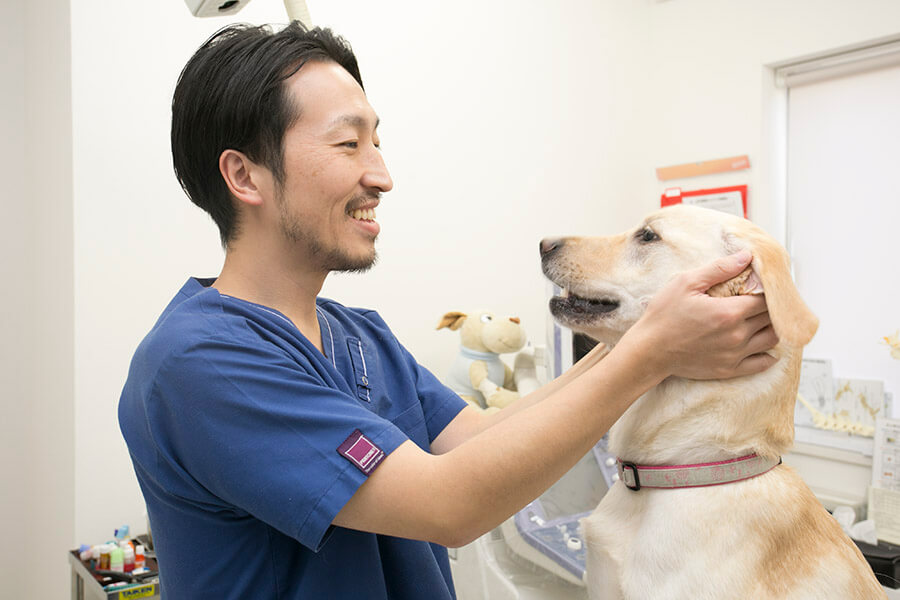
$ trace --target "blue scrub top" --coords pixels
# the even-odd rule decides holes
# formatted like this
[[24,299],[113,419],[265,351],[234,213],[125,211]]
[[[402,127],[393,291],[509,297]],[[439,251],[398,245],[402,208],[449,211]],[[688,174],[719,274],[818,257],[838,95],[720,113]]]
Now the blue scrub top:
[[208,280],[190,279],[177,294],[135,353],[119,404],[119,421],[146,501],[158,558],[163,598],[171,600],[205,598],[354,598],[402,600],[455,598],[446,549],[434,544],[332,527],[333,518],[382,460],[408,438],[427,451],[432,441],[466,404],[413,359],[374,311],[347,308],[327,299],[316,300],[324,353],[317,350],[283,314],[269,308],[220,294]]

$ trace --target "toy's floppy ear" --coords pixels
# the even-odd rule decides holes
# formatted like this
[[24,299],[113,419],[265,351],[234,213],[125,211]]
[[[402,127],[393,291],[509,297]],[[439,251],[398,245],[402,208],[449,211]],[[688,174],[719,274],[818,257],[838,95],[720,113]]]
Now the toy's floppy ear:
[[739,240],[731,243],[748,243],[753,258],[749,267],[736,277],[709,290],[710,295],[764,294],[773,329],[780,340],[790,346],[800,348],[806,345],[813,338],[818,326],[818,320],[802,299],[791,277],[789,258],[786,251],[767,235],[760,231],[750,230],[737,234]]
[[466,313],[453,311],[451,312],[447,312],[441,319],[436,329],[438,330],[442,328],[447,327],[454,331],[460,328],[463,324],[467,316]]

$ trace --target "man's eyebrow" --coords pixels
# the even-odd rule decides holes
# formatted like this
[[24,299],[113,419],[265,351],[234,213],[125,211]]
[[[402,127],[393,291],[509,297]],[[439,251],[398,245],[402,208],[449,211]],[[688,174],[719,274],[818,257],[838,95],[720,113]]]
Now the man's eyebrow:
[[[349,126],[360,129],[366,127],[369,123],[368,119],[359,115],[342,115],[336,118],[329,124],[328,131],[332,131],[342,126]],[[380,118],[376,116],[375,124],[373,129],[377,129],[380,123]]]

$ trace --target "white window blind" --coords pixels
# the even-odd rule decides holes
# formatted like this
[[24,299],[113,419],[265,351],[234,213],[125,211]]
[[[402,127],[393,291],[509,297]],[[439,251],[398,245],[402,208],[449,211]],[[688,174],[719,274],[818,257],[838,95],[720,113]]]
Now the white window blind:
[[873,43],[849,50],[836,52],[784,65],[778,68],[776,74],[777,82],[780,86],[789,88],[843,76],[854,75],[867,71],[900,65],[900,40],[891,39]]
[[894,399],[894,416],[900,416],[900,360],[893,359],[882,338],[900,329],[900,44],[890,53],[879,52],[877,61],[831,58],[818,74],[808,68],[792,71],[786,66],[777,74],[788,87],[787,245],[794,263],[796,281],[801,293],[820,320],[819,332],[806,350],[805,357],[831,359],[835,377],[882,380]]

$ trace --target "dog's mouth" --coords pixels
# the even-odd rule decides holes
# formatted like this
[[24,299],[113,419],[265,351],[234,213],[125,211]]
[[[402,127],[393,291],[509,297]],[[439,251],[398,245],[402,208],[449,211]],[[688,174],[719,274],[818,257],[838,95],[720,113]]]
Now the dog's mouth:
[[596,298],[583,297],[565,290],[559,295],[550,299],[550,311],[556,318],[574,318],[580,320],[608,315],[620,307],[620,300],[608,296]]

